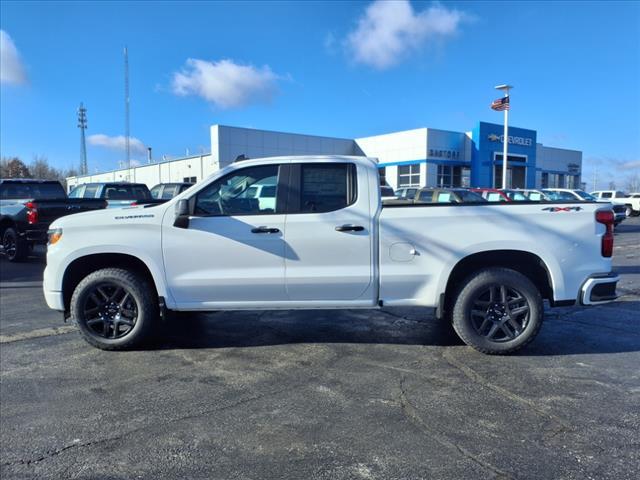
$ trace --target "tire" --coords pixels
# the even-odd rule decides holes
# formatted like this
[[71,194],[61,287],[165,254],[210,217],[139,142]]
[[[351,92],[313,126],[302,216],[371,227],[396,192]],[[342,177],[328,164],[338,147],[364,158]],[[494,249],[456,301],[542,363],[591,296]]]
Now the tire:
[[128,270],[117,268],[107,268],[91,273],[78,284],[73,293],[70,308],[72,318],[78,326],[81,334],[88,343],[103,350],[124,350],[141,346],[150,337],[154,325],[159,319],[158,299],[152,285],[142,277]]
[[631,216],[635,217],[640,216],[640,210],[633,210],[632,208]]
[[468,277],[454,297],[452,320],[455,331],[466,344],[478,351],[487,354],[505,354],[512,353],[524,347],[536,337],[543,323],[543,300],[537,287],[524,275],[511,269],[501,268],[489,268],[475,273]]
[[6,258],[11,262],[22,262],[26,260],[29,252],[27,242],[20,238],[15,229],[11,228],[7,228],[4,233],[2,239],[3,251]]
[[630,205],[626,205],[625,208],[625,214],[627,218],[633,215],[633,209]]

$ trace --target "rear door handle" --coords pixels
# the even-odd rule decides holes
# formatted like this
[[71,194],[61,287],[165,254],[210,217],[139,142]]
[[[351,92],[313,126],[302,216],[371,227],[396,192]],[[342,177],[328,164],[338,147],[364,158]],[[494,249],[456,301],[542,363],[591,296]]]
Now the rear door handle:
[[335,230],[341,232],[360,231],[364,231],[364,227],[363,226],[348,224],[344,224],[346,225],[337,226],[336,225]]
[[280,233],[280,230],[277,228],[271,228],[263,226],[258,227],[254,228],[250,231],[253,233],[260,234],[273,234]]

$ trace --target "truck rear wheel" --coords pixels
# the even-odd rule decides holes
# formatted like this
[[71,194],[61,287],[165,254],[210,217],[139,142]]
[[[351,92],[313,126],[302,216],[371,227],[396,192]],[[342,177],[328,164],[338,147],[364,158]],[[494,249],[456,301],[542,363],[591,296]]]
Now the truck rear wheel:
[[2,239],[3,251],[7,259],[12,262],[22,262],[27,258],[29,251],[28,244],[20,238],[16,231],[12,228],[7,228],[4,233]]
[[483,353],[490,354],[505,354],[514,352],[524,347],[534,339],[540,330],[543,320],[543,302],[539,290],[527,277],[516,271],[504,268],[491,268],[477,272],[469,277],[455,296],[452,319],[455,331],[466,344]]
[[91,273],[78,284],[73,293],[70,308],[71,314],[85,340],[92,345],[103,350],[123,350],[140,346],[150,335],[153,325],[158,319],[158,303],[153,288],[145,279],[128,270],[116,268],[106,268]]

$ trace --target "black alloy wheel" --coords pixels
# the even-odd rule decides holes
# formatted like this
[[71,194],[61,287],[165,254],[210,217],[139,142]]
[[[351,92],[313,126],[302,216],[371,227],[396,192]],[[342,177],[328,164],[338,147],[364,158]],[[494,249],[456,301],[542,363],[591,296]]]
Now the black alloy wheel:
[[2,244],[3,244],[3,251],[9,260],[11,260],[15,257],[17,248],[17,244],[15,236],[11,233],[9,229],[4,232]]
[[109,339],[117,339],[125,337],[134,329],[138,316],[138,306],[132,294],[124,287],[108,281],[94,286],[85,298],[83,309],[84,322],[93,335]]
[[470,314],[472,324],[476,332],[481,336],[493,342],[504,342],[514,340],[524,332],[528,324],[530,316],[530,307],[528,301],[518,290],[509,286],[496,284],[489,287],[477,295],[473,302]]

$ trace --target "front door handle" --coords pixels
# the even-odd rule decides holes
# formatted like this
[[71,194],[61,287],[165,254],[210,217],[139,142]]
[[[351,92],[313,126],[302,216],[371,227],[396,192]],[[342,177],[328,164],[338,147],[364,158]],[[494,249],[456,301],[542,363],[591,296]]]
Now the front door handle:
[[273,234],[280,233],[280,230],[277,228],[271,228],[263,226],[258,227],[254,228],[250,231],[253,233],[260,234]]
[[348,224],[344,224],[346,225],[337,226],[336,225],[335,230],[341,232],[360,231],[364,231],[364,227],[363,226]]

